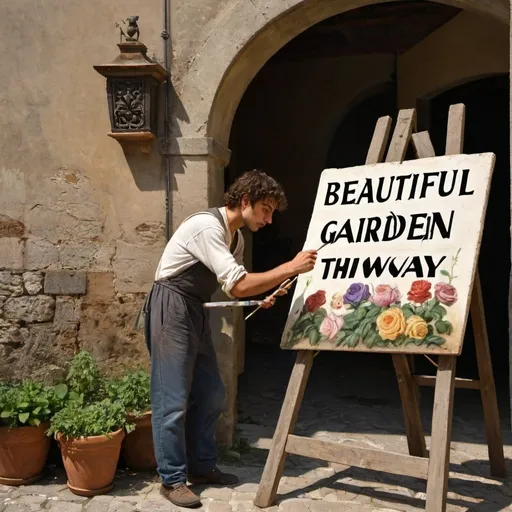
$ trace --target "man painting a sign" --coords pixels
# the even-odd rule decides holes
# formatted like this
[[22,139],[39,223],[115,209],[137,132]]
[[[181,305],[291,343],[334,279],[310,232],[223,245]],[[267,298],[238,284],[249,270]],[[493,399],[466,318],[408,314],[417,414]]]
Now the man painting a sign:
[[[161,494],[177,506],[194,507],[200,504],[199,498],[187,487],[186,482],[227,485],[236,484],[237,476],[222,473],[216,466],[215,424],[224,406],[224,388],[220,378],[216,357],[210,333],[208,312],[204,307],[220,283],[224,292],[233,298],[247,297],[264,293],[292,276],[313,270],[316,259],[316,251],[303,251],[290,261],[264,273],[248,273],[242,264],[243,238],[239,230],[244,226],[254,232],[271,223],[274,211],[286,208],[286,197],[280,185],[265,173],[255,170],[244,174],[231,186],[225,196],[225,206],[198,213],[186,219],[176,231],[168,243],[156,271],[155,282],[146,302],[145,313],[145,336],[151,355],[151,392],[153,435],[158,471],[162,480]],[[272,306],[275,299],[270,296],[261,303],[264,308]]]
[[494,162],[494,154],[464,155],[382,164],[345,169],[327,169],[322,173],[305,247],[327,244],[312,274],[299,276],[282,341],[282,348],[456,354],[461,352],[471,289]]

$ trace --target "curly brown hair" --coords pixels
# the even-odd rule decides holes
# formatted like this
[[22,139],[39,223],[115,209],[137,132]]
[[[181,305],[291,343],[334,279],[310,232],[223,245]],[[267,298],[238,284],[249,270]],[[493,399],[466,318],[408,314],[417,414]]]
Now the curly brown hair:
[[240,206],[244,195],[248,195],[251,206],[258,201],[265,199],[270,199],[274,204],[277,211],[284,211],[287,207],[287,200],[282,187],[277,181],[262,171],[255,169],[244,173],[230,186],[224,197],[224,205],[231,209]]

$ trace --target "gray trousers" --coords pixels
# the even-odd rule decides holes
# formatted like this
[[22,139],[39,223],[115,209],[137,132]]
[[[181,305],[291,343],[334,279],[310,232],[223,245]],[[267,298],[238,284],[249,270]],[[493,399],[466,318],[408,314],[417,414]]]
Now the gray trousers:
[[151,291],[146,304],[145,319],[146,342],[151,355],[151,396],[153,437],[158,470],[164,485],[171,485],[186,481],[187,472],[198,476],[216,468],[216,453],[215,430],[216,422],[224,407],[225,391],[220,376],[216,356],[211,337],[208,315],[198,300],[187,298],[168,286],[157,282]]

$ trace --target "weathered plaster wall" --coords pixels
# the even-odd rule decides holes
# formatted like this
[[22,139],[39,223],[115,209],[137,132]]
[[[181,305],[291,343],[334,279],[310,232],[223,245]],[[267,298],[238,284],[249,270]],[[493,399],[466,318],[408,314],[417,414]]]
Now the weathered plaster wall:
[[415,108],[417,99],[431,97],[459,84],[489,75],[509,72],[509,30],[506,25],[488,17],[471,12],[462,12],[453,19],[407,52],[398,58],[398,92],[400,108]]
[[[144,3],[128,0],[121,3],[98,0],[83,2],[78,0],[35,2],[27,0],[6,0],[2,5],[1,23],[3,62],[0,82],[0,269],[6,269],[0,282],[0,319],[0,376],[26,376],[36,361],[41,375],[53,375],[45,372],[46,366],[60,368],[73,349],[87,347],[111,368],[147,363],[147,355],[140,336],[129,333],[142,292],[148,289],[164,243],[164,180],[160,155],[156,147],[148,156],[137,149],[123,150],[117,142],[106,135],[109,125],[104,78],[94,71],[93,65],[111,61],[118,52],[116,44],[119,40],[114,23],[131,14],[140,15],[141,39],[148,47],[149,55],[161,58],[161,1],[153,0]],[[59,269],[82,272],[85,288],[73,299],[67,297],[73,292],[64,285],[57,295],[47,292],[44,286],[32,296],[19,284],[29,270],[44,279],[47,273]],[[40,301],[55,306],[55,316],[36,313]]]

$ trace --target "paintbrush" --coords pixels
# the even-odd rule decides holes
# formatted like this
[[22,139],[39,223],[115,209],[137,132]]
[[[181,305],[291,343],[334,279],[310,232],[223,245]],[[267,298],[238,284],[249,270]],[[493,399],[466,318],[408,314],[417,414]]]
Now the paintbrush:
[[[290,282],[290,279],[287,279],[282,283],[279,286],[269,297],[269,298],[273,298],[274,297],[281,291],[285,290],[287,291],[297,279],[298,279],[299,275],[296,275]],[[245,318],[246,321],[248,319],[257,312],[262,306],[260,305],[248,315]],[[321,247],[317,249],[317,252],[324,248],[326,246],[330,244],[332,242],[326,242],[328,243],[324,243]]]

